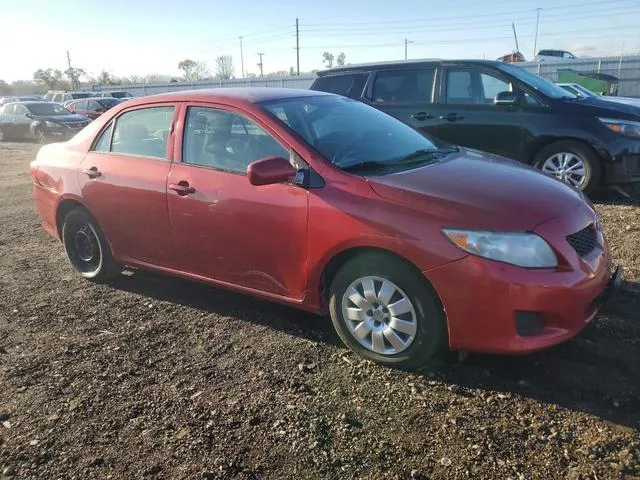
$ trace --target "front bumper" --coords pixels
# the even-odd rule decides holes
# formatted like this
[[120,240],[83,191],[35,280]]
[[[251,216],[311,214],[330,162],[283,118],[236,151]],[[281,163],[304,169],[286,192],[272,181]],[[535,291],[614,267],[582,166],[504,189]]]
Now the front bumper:
[[[569,216],[546,223],[535,230],[551,244],[559,258],[559,267],[552,269],[526,269],[473,256],[424,272],[441,298],[448,324],[450,349],[492,353],[525,353],[537,351],[563,342],[578,334],[596,315],[601,304],[621,280],[621,269],[611,273],[611,261],[605,237],[599,232],[597,248],[584,257],[579,257],[566,240],[566,235],[580,230],[594,221],[594,215],[587,215],[586,208],[584,213],[576,212]],[[523,333],[518,323],[523,314],[535,316],[541,325],[536,331]]]
[[67,140],[71,138],[85,127],[87,125],[84,125],[80,127],[71,126],[73,127],[62,126],[58,127],[39,127],[44,129],[46,136],[53,139]]
[[640,182],[640,153],[626,153],[618,156],[614,162],[606,162],[605,165],[604,180],[605,184],[611,185],[620,184]]

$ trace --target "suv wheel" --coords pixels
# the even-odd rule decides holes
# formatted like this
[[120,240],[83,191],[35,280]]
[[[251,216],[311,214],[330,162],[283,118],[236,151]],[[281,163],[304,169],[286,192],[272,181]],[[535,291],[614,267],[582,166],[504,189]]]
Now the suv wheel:
[[534,164],[540,170],[586,193],[591,193],[599,186],[602,174],[602,168],[600,160],[597,155],[586,146],[579,142],[573,141],[558,141],[542,149],[535,157]]
[[414,368],[422,365],[447,348],[447,332],[445,319],[434,292],[429,288],[424,278],[407,264],[395,258],[375,253],[366,253],[358,256],[347,262],[338,272],[331,283],[329,305],[332,322],[338,334],[346,346],[362,356],[380,363],[401,368]]

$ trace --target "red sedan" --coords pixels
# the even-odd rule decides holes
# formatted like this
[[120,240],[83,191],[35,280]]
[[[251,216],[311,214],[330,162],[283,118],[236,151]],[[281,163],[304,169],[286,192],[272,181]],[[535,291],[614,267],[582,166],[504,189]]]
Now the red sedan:
[[375,361],[406,367],[417,366],[447,348],[488,352],[519,353],[535,351],[570,339],[591,322],[608,287],[620,279],[611,273],[611,255],[594,209],[581,193],[526,166],[502,158],[444,144],[361,102],[318,92],[283,89],[218,89],[167,94],[131,100],[108,111],[67,142],[42,147],[32,165],[35,203],[47,232],[62,240],[72,266],[86,278],[102,282],[119,274],[123,265],[154,270],[225,287],[323,314],[328,312],[340,337],[350,348]]
[[92,119],[95,119],[111,108],[123,102],[123,99],[111,98],[83,98],[81,99],[69,100],[62,105],[73,113],[84,115]]

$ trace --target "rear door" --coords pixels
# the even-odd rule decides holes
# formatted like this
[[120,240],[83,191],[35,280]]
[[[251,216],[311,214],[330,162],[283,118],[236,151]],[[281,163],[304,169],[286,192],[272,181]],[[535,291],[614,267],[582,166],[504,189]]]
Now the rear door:
[[83,198],[87,207],[95,217],[109,241],[114,254],[122,261],[132,260],[136,262],[169,267],[173,265],[173,251],[167,206],[166,184],[170,166],[173,138],[171,134],[175,120],[175,104],[164,103],[130,109],[121,113],[103,129],[95,144],[80,164],[78,176]]
[[436,134],[438,122],[434,115],[433,95],[436,72],[436,66],[427,67],[383,70],[376,72],[368,88],[366,101],[373,106],[389,114],[414,127],[432,135]]
[[509,79],[498,72],[481,66],[471,66],[467,67],[448,67],[443,70],[440,94],[440,102],[434,106],[433,111],[437,124],[436,136],[448,142],[521,160],[523,137],[523,118],[521,106],[511,107],[494,105],[494,100],[497,94],[503,91],[511,91],[513,87]]

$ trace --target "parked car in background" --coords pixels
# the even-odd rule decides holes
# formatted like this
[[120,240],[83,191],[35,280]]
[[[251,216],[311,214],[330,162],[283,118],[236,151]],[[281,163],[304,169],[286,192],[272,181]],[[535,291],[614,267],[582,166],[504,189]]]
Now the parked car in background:
[[70,100],[83,98],[87,98],[92,96],[92,92],[77,92],[55,91],[49,91],[44,95],[44,100],[61,104],[65,102]]
[[38,102],[18,102],[6,104],[0,108],[0,141],[11,139],[32,139],[44,144],[53,140],[67,140],[91,122],[88,118],[81,115],[73,114],[62,106],[54,103],[42,101]]
[[339,94],[358,99],[396,117],[430,135],[451,143],[501,155],[532,165],[585,192],[591,192],[602,184],[616,184],[640,181],[640,110],[631,106],[592,98],[582,100],[558,86],[518,66],[504,62],[473,60],[452,60],[448,61],[416,61],[347,66],[320,72],[310,89]]
[[71,264],[83,277],[101,282],[119,274],[124,264],[202,281],[323,314],[328,312],[340,337],[350,348],[369,359],[400,367],[415,367],[447,348],[515,354],[539,350],[572,338],[592,320],[609,288],[620,282],[620,273],[611,274],[611,257],[597,215],[582,193],[517,162],[433,141],[396,119],[358,101],[308,90],[256,88],[199,90],[159,95],[127,101],[105,113],[69,142],[43,147],[31,165],[35,203],[45,229],[62,242]]
[[577,58],[575,55],[567,51],[561,50],[555,50],[547,49],[545,50],[540,50],[534,58],[535,61],[555,61],[572,60]]
[[98,118],[102,114],[114,106],[122,102],[122,99],[105,97],[100,97],[94,98],[90,97],[85,99],[71,100],[64,103],[63,106],[72,112],[87,116],[92,119]]
[[557,85],[580,98],[601,98],[599,99],[640,107],[640,98],[624,97],[605,95],[598,95],[580,84],[574,83],[557,83]]
[[134,98],[134,97],[131,93],[124,91],[111,91],[107,92],[96,92],[96,97],[108,97],[119,98],[123,99]]
[[9,103],[27,101],[42,101],[43,99],[36,95],[21,95],[19,96],[10,96],[0,97],[0,106]]

